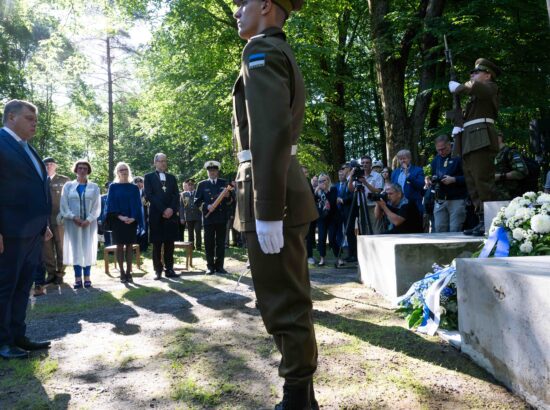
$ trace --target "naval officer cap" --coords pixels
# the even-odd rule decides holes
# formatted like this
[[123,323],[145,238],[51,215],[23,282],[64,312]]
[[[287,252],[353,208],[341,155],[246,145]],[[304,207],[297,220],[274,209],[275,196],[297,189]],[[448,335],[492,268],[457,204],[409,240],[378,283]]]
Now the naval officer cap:
[[204,167],[204,168],[208,170],[209,169],[219,169],[220,167],[220,163],[217,161],[212,160],[205,162]]
[[[288,16],[292,11],[296,11],[300,10],[304,2],[304,0],[272,0],[272,2],[276,4],[282,8]],[[234,3],[238,6],[242,5],[242,0],[234,0]]]
[[54,158],[52,157],[47,157],[43,159],[43,162],[44,164],[51,163],[57,164]]
[[498,66],[489,60],[484,58],[478,58],[475,63],[475,67],[474,68],[471,72],[472,73],[476,71],[481,71],[486,72],[491,74],[493,78],[495,78],[501,74],[501,71]]

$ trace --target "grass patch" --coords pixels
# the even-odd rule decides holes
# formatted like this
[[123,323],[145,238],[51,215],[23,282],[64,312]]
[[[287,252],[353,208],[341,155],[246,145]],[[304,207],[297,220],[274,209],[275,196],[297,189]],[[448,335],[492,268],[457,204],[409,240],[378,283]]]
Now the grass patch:
[[200,386],[191,376],[177,382],[173,389],[171,396],[173,400],[198,403],[204,406],[215,406],[220,404],[223,395],[233,393],[236,389],[236,385],[231,383],[221,382],[211,386],[206,387]]
[[121,290],[122,291],[117,291],[113,293],[114,297],[121,301],[130,301],[134,302],[148,296],[161,293],[166,293],[166,291],[160,288],[156,287],[149,287],[142,286],[134,288]]
[[396,376],[392,375],[388,377],[388,381],[392,382],[396,386],[401,389],[407,391],[412,392],[420,401],[424,402],[428,401],[431,395],[431,390],[417,379],[413,373],[408,369],[400,368],[400,374]]
[[[166,355],[170,360],[176,361],[187,358],[195,354],[199,354],[208,350],[208,346],[205,344],[199,344],[194,341],[192,335],[192,329],[188,328],[183,328],[176,331],[175,336],[172,336],[174,340],[170,342],[170,348]],[[177,363],[172,363],[172,367],[177,366]]]
[[59,368],[58,361],[47,357],[45,358],[35,357],[28,360],[13,360],[0,362],[0,389],[1,389],[24,385],[34,380],[36,380],[42,383],[46,382]]

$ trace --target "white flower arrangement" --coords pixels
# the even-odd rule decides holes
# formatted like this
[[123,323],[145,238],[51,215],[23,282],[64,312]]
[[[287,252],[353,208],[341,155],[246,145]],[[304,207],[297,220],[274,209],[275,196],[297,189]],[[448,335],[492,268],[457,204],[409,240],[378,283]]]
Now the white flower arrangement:
[[501,208],[492,222],[490,233],[494,232],[499,227],[503,227],[507,234],[510,244],[510,256],[545,255],[550,255],[550,194],[542,193],[528,192],[523,195],[512,200],[507,207]]

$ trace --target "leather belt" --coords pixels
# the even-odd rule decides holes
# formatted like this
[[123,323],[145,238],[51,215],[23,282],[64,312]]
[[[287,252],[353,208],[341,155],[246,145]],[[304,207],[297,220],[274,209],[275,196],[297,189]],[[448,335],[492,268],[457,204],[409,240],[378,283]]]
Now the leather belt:
[[[250,150],[243,150],[237,153],[237,157],[239,161],[239,163],[242,163],[247,162],[252,160],[252,155]],[[297,151],[297,145],[292,145],[290,155],[292,156],[296,155]]]
[[494,124],[495,122],[495,120],[490,118],[481,118],[473,120],[464,123],[463,127],[465,128],[469,126],[481,123],[487,123]]

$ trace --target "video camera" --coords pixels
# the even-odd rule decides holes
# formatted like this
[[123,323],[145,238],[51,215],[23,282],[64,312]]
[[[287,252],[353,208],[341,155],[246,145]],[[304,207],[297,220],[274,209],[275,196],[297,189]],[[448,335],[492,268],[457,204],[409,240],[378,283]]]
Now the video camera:
[[388,196],[386,192],[382,191],[384,192],[376,193],[368,193],[367,195],[367,199],[374,202],[382,200],[383,201],[387,201]]
[[353,159],[350,163],[351,172],[353,180],[354,181],[356,181],[364,175],[364,171],[362,166],[359,161]]

